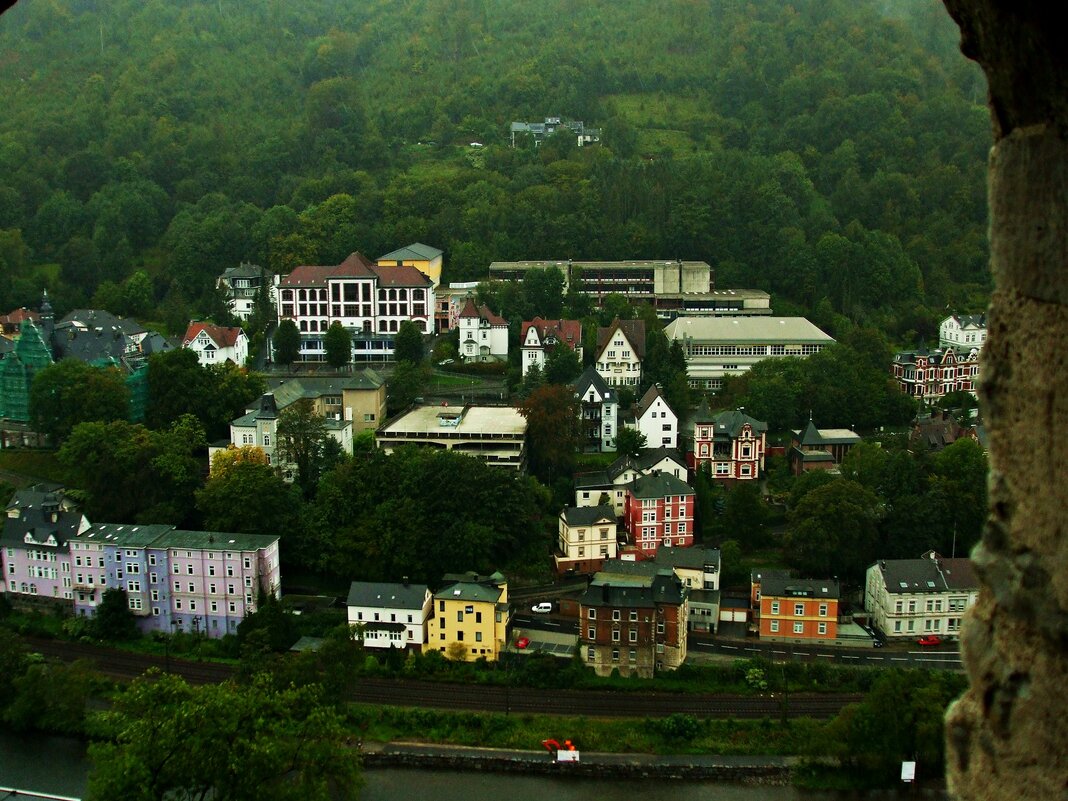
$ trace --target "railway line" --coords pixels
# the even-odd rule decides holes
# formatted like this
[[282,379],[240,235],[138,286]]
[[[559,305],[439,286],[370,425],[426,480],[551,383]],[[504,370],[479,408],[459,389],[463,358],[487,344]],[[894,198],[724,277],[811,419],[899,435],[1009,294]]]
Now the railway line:
[[[605,717],[663,717],[677,713],[717,719],[757,719],[787,716],[826,719],[834,716],[847,704],[859,701],[863,696],[854,694],[800,694],[784,699],[780,696],[748,696],[670,693],[639,693],[467,685],[405,680],[359,679],[348,691],[348,699],[358,703],[457,710]],[[83,643],[73,643],[26,637],[27,646],[46,657],[66,661],[86,660],[105,676],[119,680],[131,680],[151,668],[179,675],[191,684],[219,683],[233,677],[236,668],[229,665],[130,652]]]

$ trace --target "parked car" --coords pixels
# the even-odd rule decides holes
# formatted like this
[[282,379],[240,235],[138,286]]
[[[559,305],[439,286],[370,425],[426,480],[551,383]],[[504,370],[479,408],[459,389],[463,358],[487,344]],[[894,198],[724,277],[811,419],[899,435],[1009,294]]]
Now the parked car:
[[452,364],[454,363],[454,359],[450,358],[447,358],[437,363],[439,366],[443,366],[447,365]]
[[551,612],[553,607],[551,602],[539,602],[531,607],[531,612],[538,614],[546,614]]
[[872,646],[875,648],[879,648],[883,647],[885,643],[881,639],[874,637],[872,641]]
[[516,648],[520,649],[524,649],[528,647],[530,642],[529,638],[525,637],[520,637],[516,642]]
[[940,637],[936,635],[925,635],[927,636],[920,637],[917,642],[919,646],[930,647],[942,645],[942,641]]

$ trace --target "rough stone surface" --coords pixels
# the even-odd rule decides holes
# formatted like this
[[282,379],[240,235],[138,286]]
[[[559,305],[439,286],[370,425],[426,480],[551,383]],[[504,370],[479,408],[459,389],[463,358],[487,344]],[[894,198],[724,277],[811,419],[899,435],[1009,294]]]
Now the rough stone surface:
[[991,461],[989,522],[974,557],[983,586],[980,600],[965,620],[961,643],[971,687],[947,715],[947,755],[950,790],[961,801],[1068,799],[1068,520],[1068,449],[1061,445],[1061,434],[1068,429],[1068,375],[1064,344],[1068,339],[1068,134],[1068,50],[1055,41],[1063,28],[1053,21],[1059,5],[1028,0],[944,0],[962,32],[962,51],[979,62],[987,74],[996,143],[990,158],[991,264],[997,287],[990,308],[982,380]]

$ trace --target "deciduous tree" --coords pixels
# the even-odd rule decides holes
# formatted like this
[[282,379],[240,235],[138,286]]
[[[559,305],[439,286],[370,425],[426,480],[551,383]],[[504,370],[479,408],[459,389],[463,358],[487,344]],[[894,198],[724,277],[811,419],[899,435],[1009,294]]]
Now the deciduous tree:
[[582,435],[579,417],[579,402],[569,385],[546,385],[533,391],[518,407],[519,413],[527,420],[527,440],[531,472],[544,482],[550,485],[555,477],[571,472],[575,461],[575,453],[582,440]]
[[290,365],[299,357],[301,338],[296,323],[288,319],[280,321],[273,337],[274,361],[279,364]]
[[30,395],[30,407],[31,417],[37,430],[50,435],[56,444],[62,443],[78,423],[91,421],[108,422],[129,419],[129,391],[121,373],[116,368],[97,368],[75,359],[65,359],[44,368],[34,377]]
[[417,364],[423,361],[425,352],[423,336],[416,325],[409,320],[401,321],[398,332],[395,338],[395,352],[394,357],[397,362],[408,362]]
[[335,321],[329,327],[324,337],[324,346],[327,362],[336,369],[343,367],[351,363],[352,357],[352,337],[349,331],[339,322]]
[[87,801],[179,799],[189,801],[211,797],[215,801],[256,801],[265,797],[281,801],[326,801],[357,798],[360,779],[358,754],[346,745],[344,729],[336,712],[321,699],[318,687],[277,690],[264,680],[243,688],[229,683],[192,688],[177,676],[153,674],[137,679],[118,697],[104,722],[112,736],[90,746],[91,771],[88,782]]
[[319,478],[324,445],[328,437],[325,420],[316,413],[310,399],[302,398],[287,406],[279,415],[276,432],[277,440],[276,454],[280,463],[295,465],[297,473],[296,480],[307,498],[312,495]]

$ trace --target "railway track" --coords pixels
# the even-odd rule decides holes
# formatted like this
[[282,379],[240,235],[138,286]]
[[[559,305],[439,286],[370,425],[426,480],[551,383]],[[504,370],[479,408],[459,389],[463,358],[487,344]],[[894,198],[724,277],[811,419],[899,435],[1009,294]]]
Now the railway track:
[[[348,692],[349,700],[360,703],[442,709],[601,717],[664,717],[674,714],[689,714],[697,717],[719,719],[747,719],[780,718],[785,711],[790,718],[832,718],[847,704],[857,702],[864,697],[858,694],[796,694],[785,700],[780,696],[749,696],[670,693],[636,693],[451,684],[432,682],[365,678],[355,681]],[[229,665],[155,656],[88,644],[25,637],[28,646],[46,657],[65,661],[88,660],[102,675],[121,680],[132,680],[152,667],[179,675],[191,684],[219,683],[233,677],[236,669]]]

